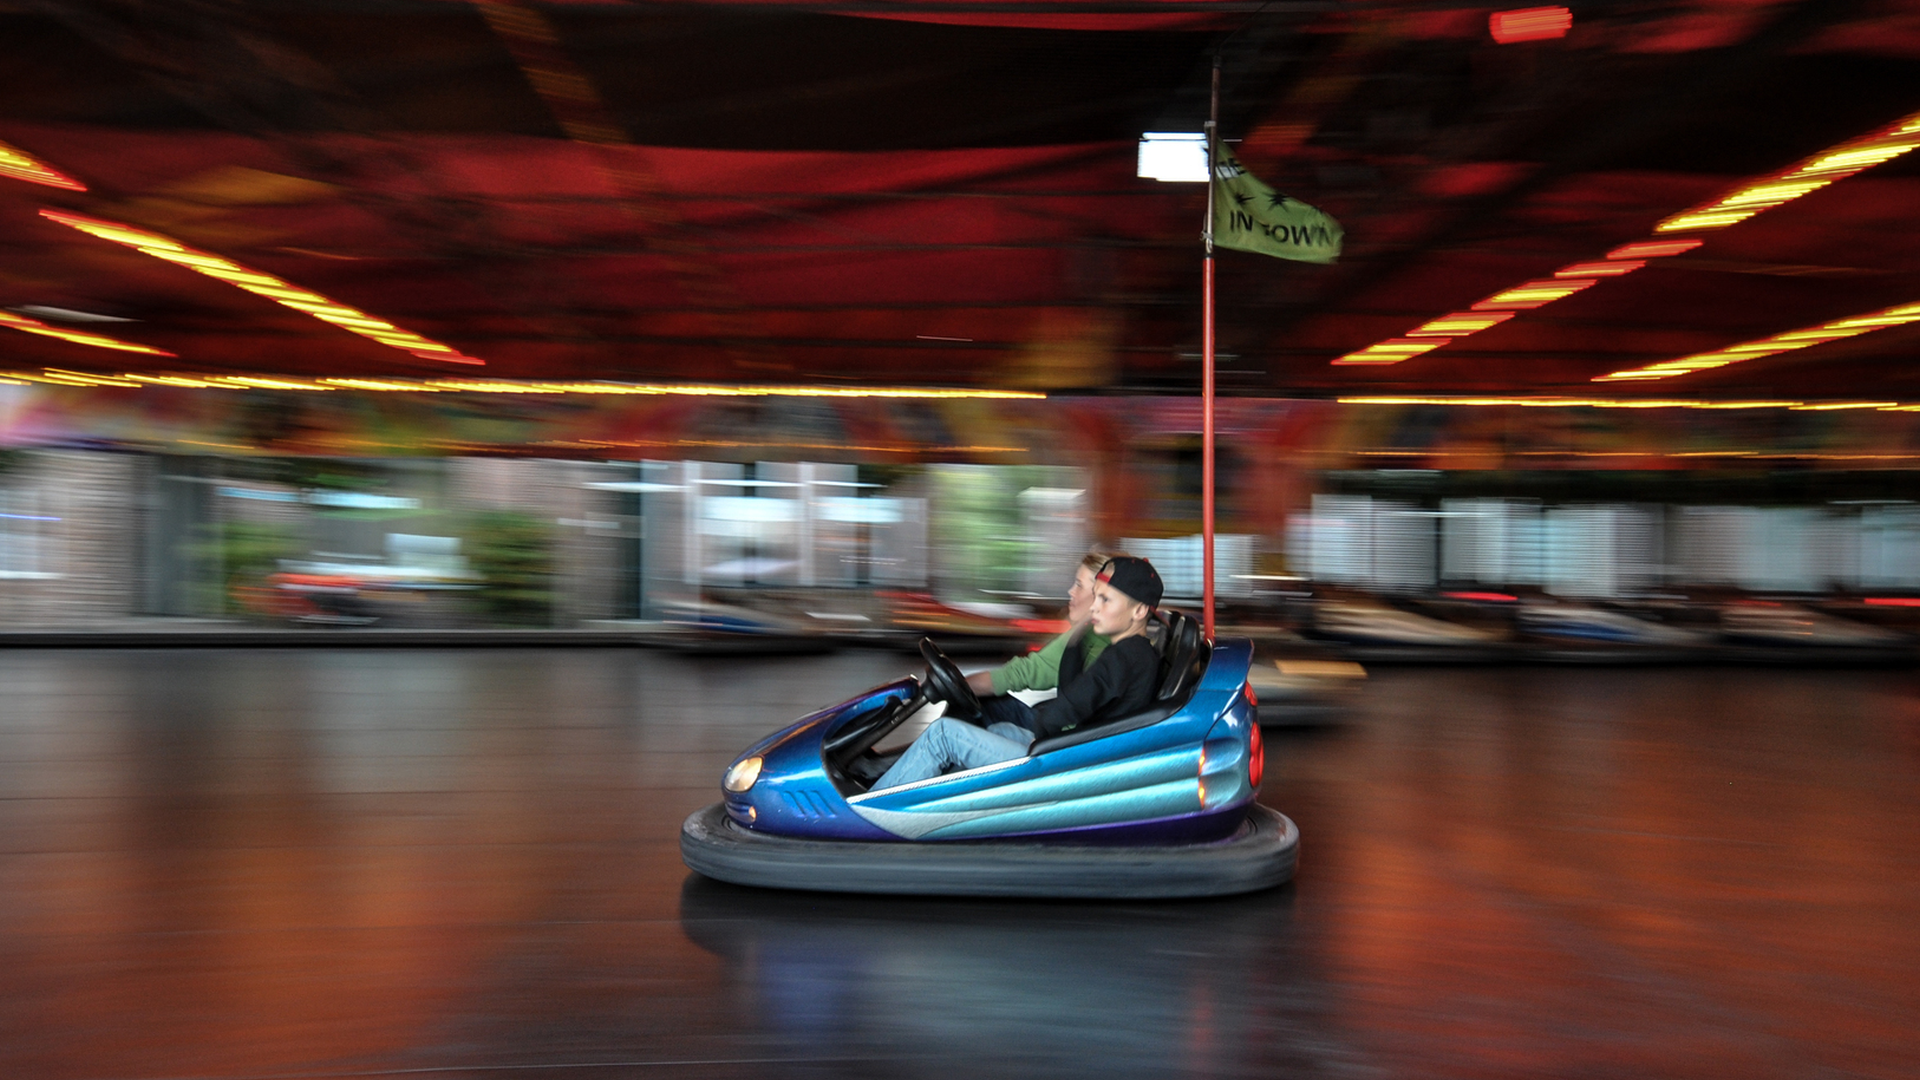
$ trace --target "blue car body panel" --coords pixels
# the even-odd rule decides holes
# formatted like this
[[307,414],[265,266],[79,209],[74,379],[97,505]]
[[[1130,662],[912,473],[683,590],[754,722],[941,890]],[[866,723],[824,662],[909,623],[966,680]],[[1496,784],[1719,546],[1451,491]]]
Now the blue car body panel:
[[786,836],[844,840],[970,840],[1145,829],[1162,838],[1213,839],[1235,827],[1256,793],[1248,779],[1257,721],[1244,690],[1253,655],[1250,641],[1230,638],[1214,645],[1197,687],[1179,709],[1157,722],[1009,761],[874,792],[844,796],[831,779],[822,746],[840,728],[890,700],[911,697],[918,684],[908,679],[874,688],[849,701],[810,715],[748,749],[741,757],[762,757],[760,777],[746,793],[724,792],[731,818],[752,829]]

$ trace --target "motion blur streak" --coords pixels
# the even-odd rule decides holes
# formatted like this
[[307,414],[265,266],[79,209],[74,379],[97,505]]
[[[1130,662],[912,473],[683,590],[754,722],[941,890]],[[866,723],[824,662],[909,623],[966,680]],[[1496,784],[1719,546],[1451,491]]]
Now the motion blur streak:
[[[451,392],[518,394],[561,394],[751,398],[871,398],[913,400],[1046,400],[1047,393],[1036,391],[918,387],[846,386],[780,386],[595,382],[539,382],[535,381],[325,377],[312,379],[290,376],[154,373],[90,374],[47,369],[42,372],[0,372],[0,379],[70,385],[133,386],[143,384],[180,388],[211,389],[243,389],[261,388],[321,392],[339,389],[379,392],[424,393]],[[7,320],[34,321],[0,312],[0,325],[13,325]],[[174,355],[134,346],[120,346],[169,356]]]
[[1594,377],[1593,381],[1662,379],[1787,352],[1892,327],[1920,322],[1920,303],[1910,303],[1888,309],[1824,323],[1814,327],[1783,332],[1766,338],[1725,347],[1721,349]]
[[10,312],[0,311],[0,325],[27,333],[50,337],[92,347],[160,356],[173,356],[173,353],[147,346],[122,341],[100,335],[58,328],[37,320]]
[[1494,325],[1513,317],[1511,313],[1478,314],[1471,312],[1457,312],[1432,321],[1408,332],[1409,336],[1418,337],[1436,336],[1441,337],[1462,337]]
[[1332,363],[1336,365],[1371,364],[1393,364],[1435,349],[1445,343],[1444,339],[1424,340],[1405,338],[1395,338],[1380,342],[1366,348],[1335,359]]
[[1561,279],[1556,274],[1556,280],[1535,281],[1504,291],[1474,305],[1476,311],[1535,308],[1583,290],[1595,284],[1594,280],[1579,278]]
[[1571,11],[1563,5],[1493,12],[1489,17],[1489,33],[1497,43],[1507,44],[1564,37],[1572,27],[1573,19]]
[[42,185],[80,192],[88,190],[84,184],[52,168],[23,151],[4,142],[0,142],[0,176]]
[[1728,227],[1840,180],[1908,153],[1920,145],[1920,114],[1914,114],[1874,133],[1826,150],[1783,172],[1751,182],[1722,197],[1670,217],[1656,225],[1655,232],[1693,231]]
[[[1804,405],[1801,401],[1783,400],[1716,401],[1678,399],[1616,399],[1579,397],[1370,395],[1337,398],[1339,404],[1374,405],[1428,405],[1494,407],[1515,406],[1543,408],[1698,409],[1789,409]],[[1889,405],[1885,408],[1911,408],[1907,406]]]
[[1705,241],[1694,238],[1675,240],[1643,241],[1621,246],[1610,251],[1605,257],[1609,260],[1630,260],[1672,256],[1685,253],[1701,246]]
[[[1877,132],[1822,152],[1793,168],[1749,183],[1721,198],[1666,219],[1655,227],[1657,233],[1724,228],[1920,147],[1920,114],[1914,114]],[[1597,276],[1621,276],[1644,265],[1637,261],[1613,271],[1587,269],[1593,264],[1576,264],[1555,273],[1556,280],[1527,282],[1471,305],[1474,311],[1533,309],[1596,285],[1597,281],[1576,279],[1575,272],[1588,271]],[[1610,262],[1680,254],[1700,246],[1701,240],[1689,238],[1675,241],[1644,241],[1618,247],[1606,255]],[[1597,376],[1593,380],[1658,378],[1730,362],[1688,364],[1720,355],[1704,354],[1664,364]],[[1333,364],[1396,363],[1429,350],[1390,349],[1391,340],[1334,359]],[[1534,16],[1536,12],[1562,11],[1566,9],[1531,9],[1521,12],[1495,13],[1495,36],[1499,39],[1498,20],[1505,16]],[[1488,324],[1445,335],[1450,338],[1464,337],[1496,324]],[[1437,332],[1423,327],[1408,331],[1408,336],[1424,336]]]
[[94,236],[127,246],[264,297],[355,334],[424,359],[467,365],[484,365],[485,362],[310,291],[304,290],[276,277],[203,252],[195,251],[165,236],[126,225],[43,208],[40,216]]

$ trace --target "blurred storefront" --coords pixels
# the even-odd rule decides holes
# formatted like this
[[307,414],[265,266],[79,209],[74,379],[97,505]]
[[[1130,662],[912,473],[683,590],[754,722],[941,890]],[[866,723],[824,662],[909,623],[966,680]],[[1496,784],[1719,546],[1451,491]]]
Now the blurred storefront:
[[[1162,564],[1173,597],[1199,593],[1199,406],[1191,398],[694,395],[659,392],[400,393],[274,388],[238,390],[0,384],[0,621],[17,628],[157,617],[348,625],[570,627],[598,621],[659,619],[667,607],[713,598],[911,591],[993,614],[1051,614],[1074,561],[1092,542],[1127,546]],[[1217,589],[1226,600],[1257,600],[1260,581],[1297,576],[1388,592],[1474,584],[1603,597],[1699,584],[1746,590],[1920,590],[1920,511],[1911,500],[1920,459],[1920,422],[1909,412],[1759,408],[1704,414],[1688,409],[1370,404],[1240,398],[1221,401]]]

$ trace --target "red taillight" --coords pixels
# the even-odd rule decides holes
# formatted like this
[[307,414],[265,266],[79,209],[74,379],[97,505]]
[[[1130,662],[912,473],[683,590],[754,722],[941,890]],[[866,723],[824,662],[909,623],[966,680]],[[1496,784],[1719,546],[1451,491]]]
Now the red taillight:
[[1257,696],[1250,680],[1243,685],[1243,692],[1250,707],[1257,709],[1258,705]]
[[1264,744],[1260,726],[1255,722],[1251,726],[1248,766],[1248,782],[1251,789],[1257,791],[1261,784],[1264,771]]

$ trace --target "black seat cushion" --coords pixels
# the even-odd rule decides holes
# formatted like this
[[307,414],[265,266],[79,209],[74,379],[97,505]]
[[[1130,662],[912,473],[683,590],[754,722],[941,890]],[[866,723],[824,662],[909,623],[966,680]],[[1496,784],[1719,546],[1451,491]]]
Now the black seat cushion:
[[1157,701],[1183,700],[1197,683],[1205,668],[1206,654],[1199,621],[1184,612],[1169,609],[1166,613],[1168,625],[1162,663],[1162,681],[1156,696]]

